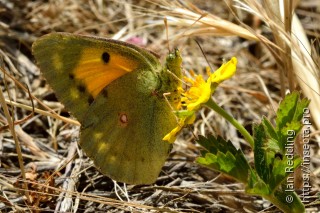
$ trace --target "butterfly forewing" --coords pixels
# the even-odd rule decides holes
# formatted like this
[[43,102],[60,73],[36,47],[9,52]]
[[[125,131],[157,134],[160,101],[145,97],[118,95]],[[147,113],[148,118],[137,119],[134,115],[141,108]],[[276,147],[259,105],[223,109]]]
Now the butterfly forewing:
[[97,95],[109,84],[113,81],[124,75],[142,67],[149,67],[146,69],[150,69],[154,64],[159,63],[156,59],[149,54],[151,57],[146,58],[143,54],[148,52],[144,51],[140,52],[138,47],[121,42],[108,39],[104,39],[95,37],[82,36],[65,33],[54,33],[43,36],[32,45],[33,52],[41,71],[46,79],[54,90],[59,99],[74,116],[81,122],[83,116]]

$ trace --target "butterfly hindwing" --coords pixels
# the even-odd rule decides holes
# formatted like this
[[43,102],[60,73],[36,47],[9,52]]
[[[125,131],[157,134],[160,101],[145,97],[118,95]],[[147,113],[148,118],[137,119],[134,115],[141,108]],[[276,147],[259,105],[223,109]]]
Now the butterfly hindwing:
[[90,107],[82,126],[80,142],[81,146],[86,152],[88,156],[92,158],[96,165],[103,173],[116,180],[123,182],[135,184],[144,184],[153,183],[159,174],[168,154],[171,145],[161,139],[176,125],[175,118],[168,104],[165,102],[164,97],[154,93],[159,86],[159,80],[157,75],[149,70],[145,70],[141,69],[126,75],[111,83],[96,99]]

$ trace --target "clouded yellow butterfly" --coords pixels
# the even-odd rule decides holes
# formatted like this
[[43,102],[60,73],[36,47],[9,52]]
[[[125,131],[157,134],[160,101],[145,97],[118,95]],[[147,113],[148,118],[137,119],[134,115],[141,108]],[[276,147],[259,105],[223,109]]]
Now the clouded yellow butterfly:
[[[151,52],[128,43],[108,39],[63,33],[52,33],[42,37],[33,44],[32,50],[41,71],[48,82],[55,92],[58,98],[73,115],[78,119],[81,124],[80,145],[87,155],[91,158],[102,173],[118,181],[134,184],[146,184],[153,183],[159,174],[170,149],[170,145],[161,139],[176,126],[176,120],[171,107],[175,108],[179,101],[179,95],[176,89],[180,86],[181,68],[181,58],[178,51],[170,54],[167,58],[165,65],[161,66],[157,57]],[[167,97],[169,103],[165,101],[164,93],[170,93]]]

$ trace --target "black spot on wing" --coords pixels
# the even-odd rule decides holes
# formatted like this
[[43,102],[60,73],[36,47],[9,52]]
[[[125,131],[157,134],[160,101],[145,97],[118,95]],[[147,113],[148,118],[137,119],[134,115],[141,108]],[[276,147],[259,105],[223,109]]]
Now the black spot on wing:
[[76,86],[78,87],[76,88],[80,91],[79,92],[83,93],[86,92],[86,89],[84,85],[80,84]]
[[69,74],[69,78],[70,80],[74,80],[74,74],[70,73]]
[[107,88],[105,88],[101,91],[101,95],[102,94],[104,98],[108,98],[108,92]]
[[110,54],[106,52],[105,51],[102,55],[102,60],[105,62],[103,63],[108,63],[110,60]]
[[89,95],[89,96],[87,101],[90,106],[92,103],[93,103],[94,99],[92,95]]
[[86,87],[82,84],[78,84],[77,87],[78,90],[81,94],[86,95],[88,96],[87,101],[88,104],[91,105],[93,103],[94,99],[92,95],[88,93],[87,94],[87,90]]

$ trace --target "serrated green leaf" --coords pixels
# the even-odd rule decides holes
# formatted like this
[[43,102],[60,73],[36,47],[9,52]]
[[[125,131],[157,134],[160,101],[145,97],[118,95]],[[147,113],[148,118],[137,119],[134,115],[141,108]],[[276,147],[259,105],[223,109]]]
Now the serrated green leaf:
[[[284,151],[280,153],[283,159],[275,157],[277,152],[278,154],[280,150],[277,145],[277,141],[273,139],[268,139],[265,133],[265,125],[260,124],[254,126],[254,132],[255,148],[254,150],[255,168],[259,177],[261,178],[268,187],[270,193],[275,190],[284,179],[290,175],[286,169],[288,165],[289,160],[285,154],[286,153],[290,153],[288,149],[291,148],[293,152],[293,143],[295,135],[293,134],[292,138],[287,141],[292,141],[292,145],[287,143],[283,149]],[[292,161],[293,161],[292,169],[290,171],[294,171],[300,163],[299,159],[295,157]],[[298,125],[294,124],[288,126],[292,128]],[[261,183],[258,184],[261,185]]]
[[257,171],[252,170],[251,172],[250,170],[249,176],[248,183],[245,190],[246,190],[246,192],[250,194],[263,196],[264,195],[269,195],[270,193],[270,191],[268,187],[265,183],[259,176],[256,172]]
[[283,127],[278,133],[279,137],[279,146],[280,146],[282,151],[280,152],[284,155],[286,151],[285,148],[286,147],[288,143],[294,143],[296,137],[302,128],[303,126],[301,122],[299,121],[292,121],[291,123],[287,123],[287,126]]
[[272,138],[271,139],[267,139],[266,149],[267,150],[273,151],[274,153],[278,153],[283,154],[282,151],[281,147],[279,147],[279,145],[278,141]]
[[286,187],[284,183],[282,186],[283,187],[278,187],[278,188],[273,194],[269,196],[265,196],[264,198],[270,201],[284,212],[297,213],[301,213],[305,212],[305,208],[298,195],[294,192],[290,191],[286,191],[285,189]]
[[262,124],[257,125],[256,123],[253,127],[254,145],[254,158],[255,168],[257,172],[257,173],[261,179],[267,182],[269,179],[270,172],[269,171],[269,167],[268,165],[266,151],[264,145],[266,141],[267,143],[267,138],[266,133]]
[[[292,121],[291,123],[287,123],[287,126],[283,127],[281,130],[281,136],[285,138],[284,144],[286,144],[289,136],[290,141],[292,139],[294,140],[300,131],[303,126],[301,122],[299,121]],[[291,138],[292,137],[294,138]]]
[[265,148],[268,150],[270,150],[276,153],[282,153],[282,147],[279,146],[278,137],[278,135],[276,131],[270,122],[264,117],[263,116],[262,123],[262,124],[267,135],[267,143],[264,144]]
[[266,130],[268,135],[272,138],[276,140],[278,140],[278,136],[276,131],[271,123],[264,117],[263,116],[262,123],[264,125],[264,129]]
[[246,193],[254,195],[258,195],[263,197],[271,202],[283,211],[285,212],[289,212],[298,213],[305,212],[305,209],[303,204],[296,193],[292,191],[286,190],[286,185],[284,184],[280,185],[275,191],[271,192],[268,186],[259,177],[254,171],[252,171],[249,176],[250,176],[247,187],[246,188]]
[[299,101],[297,106],[295,115],[293,119],[293,121],[301,121],[302,118],[304,114],[304,109],[306,109],[310,103],[310,100],[306,98],[304,98],[300,101]]
[[286,124],[291,122],[294,117],[297,104],[299,97],[299,93],[295,91],[290,94],[286,95],[284,99],[280,104],[277,113],[276,123],[277,125],[277,132],[287,125]]
[[230,141],[226,142],[223,138],[219,136],[216,138],[212,135],[208,135],[207,138],[203,136],[199,136],[199,140],[198,138],[197,142],[198,143],[206,149],[206,151],[215,154],[219,153],[217,152],[219,151],[223,153],[227,153],[227,151],[228,151],[235,155],[237,152],[237,150]]
[[195,161],[214,170],[222,172],[240,181],[241,182],[246,183],[248,179],[249,170],[251,169],[241,150],[237,150],[230,141],[226,141],[220,137],[216,138],[211,135],[207,138],[203,137],[199,137],[198,143],[206,148],[206,152],[202,156],[197,158]]
[[219,152],[218,151],[217,155],[210,153],[208,153],[204,156],[206,157],[199,157],[197,160],[197,162],[207,166],[211,167],[216,170],[228,174],[234,167],[236,160],[235,156],[228,152],[226,154]]
[[209,137],[207,138],[203,136],[201,134],[196,142],[206,149],[207,150],[203,151],[203,152],[202,156],[203,155],[208,152],[215,154],[218,152],[216,151],[218,151],[216,146],[214,145],[217,143],[219,143],[217,139],[216,138],[211,136],[212,135],[207,136]]
[[[198,162],[215,170],[223,172],[246,184],[246,192],[252,194],[261,196],[270,201],[284,211],[289,212],[304,212],[304,207],[299,198],[288,186],[293,186],[290,176],[301,163],[301,158],[289,154],[294,152],[294,141],[297,135],[301,131],[302,125],[301,120],[305,114],[304,110],[310,102],[307,98],[299,101],[299,92],[293,92],[285,97],[281,103],[277,112],[276,124],[275,128],[264,116],[260,125],[253,124],[254,152],[254,160],[255,168],[251,169],[242,152],[234,147],[230,141],[226,142],[223,138],[210,136],[207,138],[201,137],[198,142],[206,149],[201,157],[197,159]],[[295,200],[291,203],[287,203],[286,196],[292,196]]]
[[284,148],[286,144],[291,137],[290,131],[291,132],[293,131],[296,136],[299,133],[302,128],[301,118],[302,118],[304,111],[304,109],[308,106],[310,102],[309,100],[305,98],[300,101],[299,98],[299,93],[295,91],[296,92],[290,93],[292,94],[287,95],[281,103],[278,110],[277,115],[276,123],[277,123],[276,131],[278,135],[278,138],[279,146],[284,154],[285,151]]
[[217,163],[217,156],[214,154],[210,153],[206,153],[204,157],[199,157],[196,159],[197,163],[199,163],[206,166],[212,166],[210,167],[220,168],[220,167]]
[[299,156],[294,156],[292,160],[291,158],[290,160],[291,156],[285,155],[282,160],[278,158],[275,158],[273,165],[272,176],[268,184],[271,191],[272,191],[276,190],[281,183],[285,182],[289,175],[292,175],[294,171],[301,163],[301,158],[297,157]]
[[247,185],[247,189],[248,187],[249,189],[254,187],[255,183],[259,181],[259,177],[255,170],[251,170],[248,176],[249,177]]
[[237,160],[235,156],[229,152],[228,152],[225,154],[221,152],[218,152],[217,158],[218,156],[218,162],[220,166],[220,170],[228,174],[234,167],[236,163],[236,159]]

